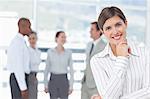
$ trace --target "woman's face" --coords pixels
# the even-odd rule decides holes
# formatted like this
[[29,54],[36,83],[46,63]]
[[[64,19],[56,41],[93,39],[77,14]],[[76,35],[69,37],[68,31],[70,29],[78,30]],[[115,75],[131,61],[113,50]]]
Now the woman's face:
[[112,17],[106,20],[106,21],[103,26],[103,32],[106,37],[109,41],[110,45],[115,45],[119,44],[120,41],[124,39],[126,39],[126,34],[127,22],[123,23],[125,22],[120,18],[121,17],[116,16]]
[[29,42],[31,47],[35,47],[36,45],[37,40],[37,36],[34,34],[30,34],[29,37]]
[[56,42],[61,45],[65,45],[64,44],[66,41],[66,37],[65,33],[60,33],[58,37],[56,38]]

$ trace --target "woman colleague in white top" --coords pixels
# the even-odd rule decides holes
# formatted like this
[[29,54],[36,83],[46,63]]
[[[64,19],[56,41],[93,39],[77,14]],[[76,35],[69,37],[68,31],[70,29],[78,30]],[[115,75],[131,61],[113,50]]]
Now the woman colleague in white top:
[[119,8],[115,7],[107,7],[102,10],[102,11],[99,16],[98,21],[99,26],[101,30],[108,40],[108,43],[104,50],[91,58],[91,67],[97,87],[99,94],[99,96],[93,96],[92,99],[150,99],[150,53],[148,49],[144,47],[138,47],[135,43],[131,42],[129,42],[126,38],[127,20],[123,13]]
[[29,45],[30,60],[30,69],[31,71],[29,75],[29,85],[28,83],[29,90],[28,88],[29,94],[29,99],[37,99],[37,91],[38,93],[37,89],[38,81],[36,77],[38,70],[39,65],[41,61],[40,57],[41,53],[37,48],[36,46],[37,38],[37,34],[36,33],[32,31],[30,35],[29,36],[29,40],[28,38],[29,42],[30,46]]
[[[72,55],[71,51],[64,48],[63,45],[64,45],[66,41],[66,37],[65,32],[61,31],[58,31],[56,34],[55,38],[57,45],[54,49],[50,49],[48,50],[48,54],[46,64],[44,79],[45,83],[45,90],[46,94],[48,91],[50,95],[50,99],[68,99],[68,95],[72,93],[73,89],[73,72],[72,59]],[[67,75],[68,71],[70,74],[70,81],[68,81]],[[50,79],[48,84],[48,82],[48,74],[50,74]],[[69,71],[68,69],[69,66]]]

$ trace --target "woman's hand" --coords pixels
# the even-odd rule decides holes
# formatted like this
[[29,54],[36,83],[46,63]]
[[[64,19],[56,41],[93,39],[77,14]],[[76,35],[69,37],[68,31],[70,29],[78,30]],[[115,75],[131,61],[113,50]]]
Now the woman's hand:
[[127,40],[125,39],[123,39],[120,43],[116,45],[116,52],[117,56],[125,56],[125,57],[129,55],[129,47],[127,43]]
[[29,99],[28,94],[29,96],[28,90],[25,90],[21,91],[21,93],[22,99]]
[[94,95],[90,98],[93,99],[102,99],[101,96],[97,95]]
[[46,86],[44,92],[47,93],[49,92],[47,87]]
[[70,95],[73,91],[73,89],[69,89],[68,94]]

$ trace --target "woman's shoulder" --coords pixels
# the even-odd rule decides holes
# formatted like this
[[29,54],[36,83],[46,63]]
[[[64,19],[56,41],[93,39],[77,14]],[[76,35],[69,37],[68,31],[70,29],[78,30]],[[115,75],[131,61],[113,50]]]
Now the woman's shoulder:
[[149,50],[150,48],[144,44],[142,45],[138,43],[132,42],[131,44],[130,42],[131,52],[132,52],[136,54],[144,54],[149,53]]
[[41,50],[37,48],[36,49],[37,53],[40,54],[41,54]]
[[144,47],[139,47],[139,49],[142,55],[147,56],[148,55],[149,57],[150,53],[150,48],[147,46],[142,46]]
[[32,49],[29,45],[28,47],[29,51],[32,50]]
[[71,54],[72,52],[73,51],[69,49],[65,49],[65,52]]
[[54,50],[54,48],[49,48],[47,52],[48,53],[52,53]]
[[28,48],[29,52],[33,53],[35,51],[30,45]]

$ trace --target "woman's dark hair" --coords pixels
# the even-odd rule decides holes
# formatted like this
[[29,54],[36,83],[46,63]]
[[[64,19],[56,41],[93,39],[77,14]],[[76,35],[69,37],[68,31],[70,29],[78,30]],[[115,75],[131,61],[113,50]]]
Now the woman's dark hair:
[[66,33],[63,31],[58,31],[55,36],[55,38],[58,38],[61,33]]
[[37,35],[38,34],[34,31],[30,31],[32,32],[29,34],[33,34]]
[[101,12],[98,18],[98,24],[99,28],[103,30],[103,25],[104,25],[106,20],[112,17],[117,16],[121,18],[124,22],[125,24],[126,18],[122,11],[117,7],[111,6],[113,7],[105,7]]

